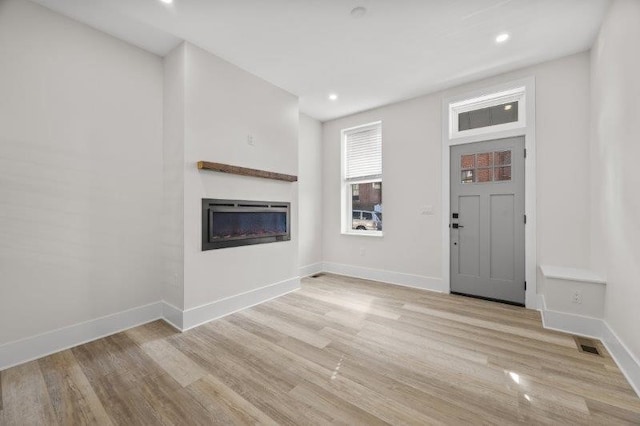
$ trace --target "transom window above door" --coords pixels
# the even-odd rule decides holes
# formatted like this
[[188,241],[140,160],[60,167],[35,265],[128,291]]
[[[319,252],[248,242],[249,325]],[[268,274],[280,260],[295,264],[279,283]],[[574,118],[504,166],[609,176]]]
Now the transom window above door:
[[521,87],[475,98],[449,104],[449,133],[450,139],[460,138],[519,128],[526,126],[525,117],[525,88]]
[[498,105],[468,111],[458,114],[458,130],[462,131],[503,124],[517,122],[518,118],[519,102],[515,101]]

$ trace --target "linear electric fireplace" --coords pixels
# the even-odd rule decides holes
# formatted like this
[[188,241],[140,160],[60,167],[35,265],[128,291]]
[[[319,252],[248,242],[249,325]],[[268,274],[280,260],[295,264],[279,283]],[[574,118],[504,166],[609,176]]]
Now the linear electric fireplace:
[[202,199],[202,251],[222,248],[233,247],[290,240],[290,203],[282,202],[244,201],[236,200]]

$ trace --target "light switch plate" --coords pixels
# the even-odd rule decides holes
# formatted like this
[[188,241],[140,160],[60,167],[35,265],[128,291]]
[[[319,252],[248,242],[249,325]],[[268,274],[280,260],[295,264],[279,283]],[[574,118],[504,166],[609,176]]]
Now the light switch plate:
[[431,205],[426,205],[421,208],[421,215],[433,215],[433,206]]

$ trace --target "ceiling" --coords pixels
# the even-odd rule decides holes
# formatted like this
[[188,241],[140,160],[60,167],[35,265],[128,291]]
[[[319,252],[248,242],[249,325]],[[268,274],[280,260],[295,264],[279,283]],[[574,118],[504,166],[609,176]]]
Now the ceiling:
[[[300,111],[323,121],[372,108],[535,63],[586,50],[591,47],[608,6],[607,0],[176,0],[170,6],[155,0],[35,0],[41,4],[160,55],[165,55],[182,40],[187,40],[300,97]],[[503,31],[512,35],[509,41],[498,46],[494,38]],[[357,6],[366,7],[366,14],[359,18],[352,17],[350,11]],[[335,102],[328,99],[330,92],[339,95]]]

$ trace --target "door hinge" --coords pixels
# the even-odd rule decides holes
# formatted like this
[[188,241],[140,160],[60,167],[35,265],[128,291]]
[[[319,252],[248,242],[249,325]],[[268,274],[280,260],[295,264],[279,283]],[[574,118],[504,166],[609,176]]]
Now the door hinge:
[[526,292],[527,288],[527,283],[525,280],[524,285],[524,289]]
[[528,157],[527,156],[527,150],[525,147],[524,152],[524,158]]
[[527,222],[527,217],[525,213],[524,218],[524,224],[528,223]]

